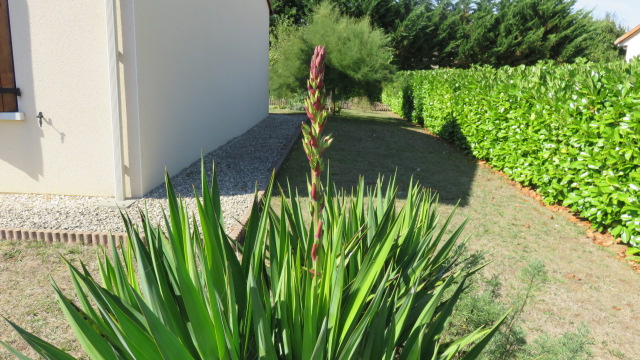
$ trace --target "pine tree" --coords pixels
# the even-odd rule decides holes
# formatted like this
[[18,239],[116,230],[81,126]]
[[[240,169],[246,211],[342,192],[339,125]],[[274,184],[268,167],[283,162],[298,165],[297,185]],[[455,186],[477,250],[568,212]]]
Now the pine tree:
[[590,46],[586,40],[591,36],[593,30],[591,17],[588,12],[581,10],[573,12],[576,0],[502,0],[498,7],[498,15],[499,29],[497,39],[496,53],[497,65],[509,65],[514,66],[523,64],[530,65],[542,60],[551,59],[560,62],[567,62],[584,55]]
[[498,4],[496,0],[479,0],[474,3],[473,11],[470,16],[470,21],[464,29],[456,60],[456,66],[465,68],[475,64],[480,64],[497,65],[495,48],[496,49],[499,25],[498,21],[497,12]]
[[437,54],[442,52],[442,47],[437,35],[438,29],[435,25],[435,17],[437,16],[431,3],[423,3],[418,7],[409,11],[407,15],[399,22],[391,35],[394,52],[395,63],[401,70],[428,69],[438,65]]

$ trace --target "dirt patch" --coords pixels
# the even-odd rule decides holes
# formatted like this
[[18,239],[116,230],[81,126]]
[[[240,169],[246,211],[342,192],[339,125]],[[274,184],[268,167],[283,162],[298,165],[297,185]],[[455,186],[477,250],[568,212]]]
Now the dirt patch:
[[[97,275],[96,260],[97,247],[60,244],[50,244],[34,241],[0,241],[0,314],[29,331],[78,357],[84,354],[76,340],[59,306],[50,281],[52,277],[66,294],[73,295],[73,289],[66,266],[62,260],[62,256],[77,266],[81,260],[86,263],[92,274]],[[0,319],[0,339],[33,358],[37,356],[4,319]],[[0,359],[14,359],[7,351],[0,347]]]

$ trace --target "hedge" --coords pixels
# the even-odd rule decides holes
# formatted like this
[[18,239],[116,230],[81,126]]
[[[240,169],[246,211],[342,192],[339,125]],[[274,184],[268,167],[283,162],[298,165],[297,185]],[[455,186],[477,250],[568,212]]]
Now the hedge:
[[628,64],[623,62],[600,64],[582,62],[562,65],[543,63],[531,67],[502,68],[478,67],[467,70],[445,69],[399,73],[395,82],[384,86],[383,100],[395,113],[422,125],[432,132],[456,144],[478,158],[486,161],[519,183],[536,188],[546,202],[565,205],[589,221],[599,230],[608,230],[615,236],[636,247],[640,246],[640,89],[636,84],[640,76],[640,60]]

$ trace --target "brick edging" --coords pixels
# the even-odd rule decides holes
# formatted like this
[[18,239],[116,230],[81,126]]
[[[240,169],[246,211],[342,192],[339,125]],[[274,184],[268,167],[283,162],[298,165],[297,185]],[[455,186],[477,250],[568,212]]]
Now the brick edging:
[[63,243],[89,245],[99,245],[108,246],[110,237],[113,236],[116,244],[120,244],[126,239],[127,235],[123,233],[95,232],[86,231],[68,230],[35,229],[13,228],[0,228],[0,240],[38,240],[50,243]]

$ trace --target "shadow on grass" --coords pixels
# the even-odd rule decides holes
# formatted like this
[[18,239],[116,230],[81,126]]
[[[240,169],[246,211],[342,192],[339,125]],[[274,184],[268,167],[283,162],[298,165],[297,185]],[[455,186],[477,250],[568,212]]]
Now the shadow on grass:
[[[398,199],[406,199],[406,190],[412,177],[421,184],[437,192],[441,203],[467,205],[476,171],[477,164],[459,150],[426,133],[420,128],[387,112],[376,112],[366,113],[354,111],[343,111],[341,115],[331,117],[325,131],[334,135],[334,142],[325,155],[329,162],[332,180],[339,188],[350,189],[356,186],[360,175],[363,175],[367,184],[374,185],[379,173],[386,178],[396,173],[399,190]],[[277,176],[276,180],[285,187],[288,179],[293,187],[297,187],[301,195],[307,196],[306,179],[308,164],[300,142],[295,145]]]

